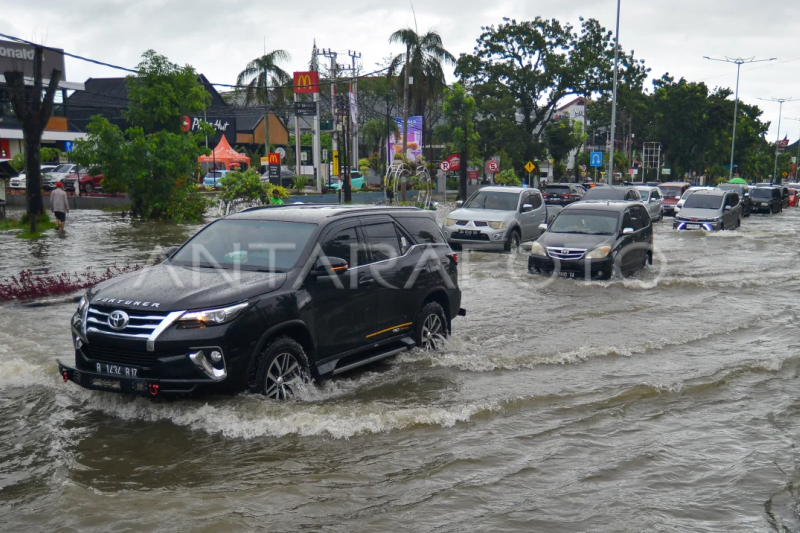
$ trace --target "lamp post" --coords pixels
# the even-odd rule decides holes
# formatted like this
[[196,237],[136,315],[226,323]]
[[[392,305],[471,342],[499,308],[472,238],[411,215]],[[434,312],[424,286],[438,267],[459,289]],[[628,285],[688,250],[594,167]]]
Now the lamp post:
[[776,58],[757,60],[753,57],[745,59],[740,57],[735,59],[725,56],[725,59],[718,59],[704,56],[705,59],[713,61],[732,63],[737,64],[737,77],[735,95],[735,103],[733,123],[733,129],[730,164],[729,177],[729,181],[733,178],[736,132],[738,109],[738,97],[739,87],[740,69],[742,64],[765,62],[776,60]]
[[613,94],[610,140],[610,150],[608,167],[609,177],[607,181],[608,185],[613,185],[613,178],[615,147],[615,132],[618,82],[619,43],[619,30],[620,20],[621,0],[617,0],[616,29],[615,36],[614,71]]
[[793,97],[787,98],[773,98],[767,99],[759,98],[759,100],[766,101],[779,102],[779,116],[777,136],[776,143],[776,148],[774,165],[773,180],[780,184],[781,180],[777,177],[777,168],[780,144],[780,131],[782,111],[782,107],[783,103],[793,101]]

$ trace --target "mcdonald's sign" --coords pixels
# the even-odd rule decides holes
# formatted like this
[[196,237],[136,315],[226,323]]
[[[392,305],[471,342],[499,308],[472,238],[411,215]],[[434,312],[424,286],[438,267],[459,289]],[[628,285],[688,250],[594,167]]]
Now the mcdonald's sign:
[[280,154],[278,153],[268,153],[267,162],[270,165],[279,165],[281,162]]
[[319,93],[319,73],[315,71],[308,71],[306,72],[294,72],[294,93],[296,94]]

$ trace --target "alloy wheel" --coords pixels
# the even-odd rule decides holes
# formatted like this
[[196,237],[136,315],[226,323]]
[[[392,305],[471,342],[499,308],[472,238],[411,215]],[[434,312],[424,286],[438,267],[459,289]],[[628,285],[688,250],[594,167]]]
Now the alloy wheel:
[[439,343],[443,337],[443,324],[441,318],[436,314],[433,313],[427,316],[423,324],[422,333],[422,347],[427,351],[434,351],[438,349]]
[[302,378],[301,368],[295,357],[291,353],[285,352],[276,356],[270,364],[267,372],[264,393],[268,398],[281,401],[291,397],[295,392],[294,388]]

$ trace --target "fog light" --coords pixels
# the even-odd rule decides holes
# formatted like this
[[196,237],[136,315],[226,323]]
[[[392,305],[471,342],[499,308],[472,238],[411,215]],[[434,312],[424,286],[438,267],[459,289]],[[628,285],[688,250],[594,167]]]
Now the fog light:
[[216,350],[211,352],[210,357],[211,361],[215,363],[219,363],[222,359],[222,355],[218,350],[217,352]]
[[494,236],[494,240],[500,240],[502,237],[502,235],[500,234],[495,234]]
[[80,350],[83,344],[82,340],[78,337],[75,337],[74,342],[75,348],[76,350]]

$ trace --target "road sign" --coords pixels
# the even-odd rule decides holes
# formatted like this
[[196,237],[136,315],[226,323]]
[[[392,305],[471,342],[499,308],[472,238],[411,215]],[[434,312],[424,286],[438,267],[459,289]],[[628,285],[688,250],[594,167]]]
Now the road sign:
[[73,142],[71,141],[66,141],[65,144],[65,151],[69,152],[73,151]]
[[792,157],[791,159],[791,163],[793,163],[793,164],[797,162],[797,158],[796,157]]
[[487,164],[487,170],[492,173],[497,173],[499,170],[499,166],[497,162],[493,160],[490,160]]
[[628,174],[631,175],[637,175],[638,173],[638,169],[629,169]]
[[325,161],[329,160],[328,159],[328,151],[327,149],[323,149],[322,152],[322,159]]
[[301,161],[306,162],[308,159],[308,153],[306,152],[302,152],[301,150]]
[[591,152],[590,159],[590,166],[595,167],[603,167],[603,152]]
[[275,152],[279,154],[280,158],[281,162],[282,161],[285,159],[286,155],[286,150],[282,147],[277,147],[275,151]]
[[333,175],[338,176],[339,176],[340,172],[339,159],[339,154],[338,150],[333,150],[332,157],[332,159]]
[[531,162],[529,161],[524,167],[526,171],[530,173],[531,172],[535,169],[535,165]]
[[306,72],[294,72],[293,81],[294,79],[294,94],[319,93],[319,73],[315,71],[310,71]]
[[449,165],[449,171],[460,171],[460,156],[457,154],[452,154],[445,160]]
[[261,164],[262,166],[266,166],[269,165],[269,158],[267,157],[262,157],[260,158]]
[[440,169],[445,172],[449,171],[450,170],[450,166],[449,162],[445,160],[440,163]]
[[662,174],[665,175],[670,175],[671,173],[671,168],[662,168],[661,171]]
[[316,116],[317,112],[317,102],[294,102],[294,111],[296,116],[303,117],[311,117]]
[[784,171],[783,173],[783,177],[787,177],[788,176],[788,172]]

